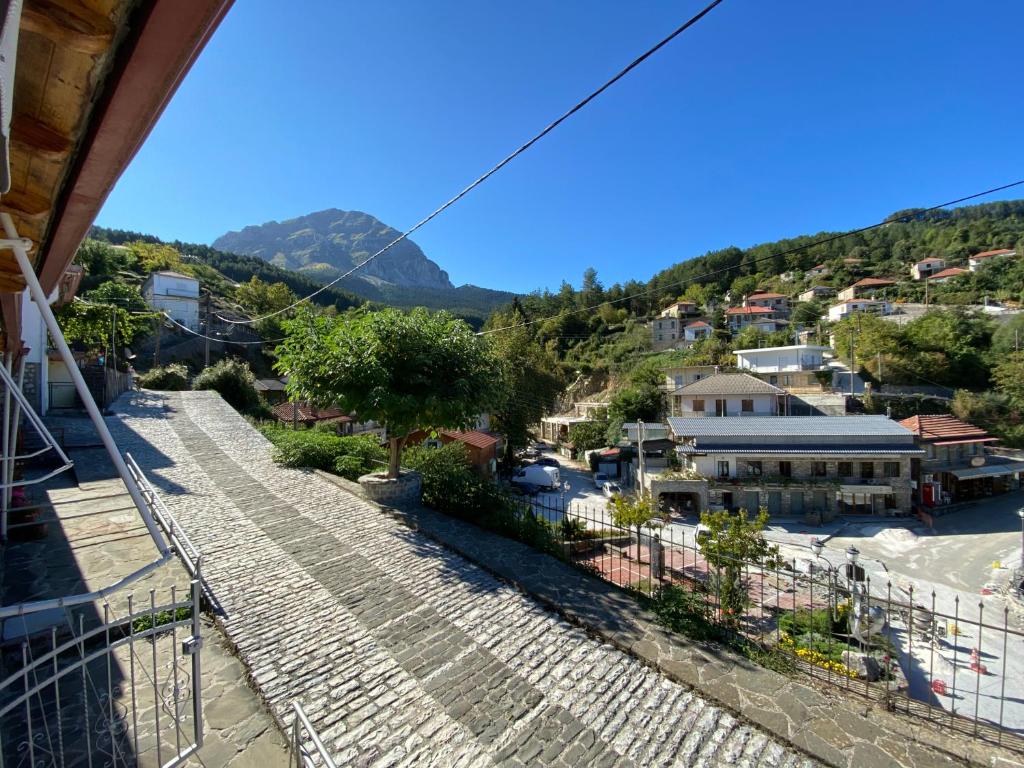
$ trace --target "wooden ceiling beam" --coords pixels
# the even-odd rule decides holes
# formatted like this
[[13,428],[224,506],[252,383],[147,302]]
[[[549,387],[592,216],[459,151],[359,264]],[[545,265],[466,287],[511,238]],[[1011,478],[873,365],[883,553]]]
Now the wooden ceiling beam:
[[22,30],[39,34],[49,39],[57,46],[91,55],[101,54],[109,48],[116,31],[116,25],[108,18],[73,0],[26,0],[23,7],[20,26]]
[[11,142],[21,147],[27,152],[33,155],[56,161],[64,161],[69,156],[73,146],[72,137],[65,134],[27,114],[18,112],[12,119],[11,134]]
[[0,198],[0,210],[7,211],[20,218],[36,221],[41,221],[47,218],[52,208],[50,201],[41,194],[28,190],[19,190],[13,189]]

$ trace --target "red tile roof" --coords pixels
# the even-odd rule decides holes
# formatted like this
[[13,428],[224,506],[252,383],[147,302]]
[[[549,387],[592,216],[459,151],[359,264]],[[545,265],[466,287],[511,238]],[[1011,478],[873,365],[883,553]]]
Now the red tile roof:
[[979,253],[972,256],[971,259],[979,259],[990,258],[996,256],[1013,254],[1015,252],[1011,249],[997,249]]
[[941,262],[944,260],[937,257],[930,257],[916,262],[916,265],[920,265],[937,262]]
[[493,436],[480,431],[458,431],[442,430],[441,434],[452,439],[477,448],[488,448],[497,444],[497,439]]
[[711,327],[709,323],[701,320],[699,320],[688,323],[684,328]]
[[351,417],[346,414],[338,408],[316,408],[305,402],[294,403],[286,402],[273,406],[272,410],[279,421],[286,422],[292,421],[294,412],[293,407],[297,405],[297,421],[323,421],[327,420],[352,421]]
[[928,415],[911,417],[898,422],[923,440],[930,441],[980,441],[993,440],[985,430],[948,415]]
[[882,286],[893,285],[897,282],[891,279],[866,277],[854,283],[852,287],[859,287]]
[[777,293],[765,292],[761,293],[752,294],[746,298],[749,300],[770,299],[779,298],[787,298],[786,295]]
[[760,307],[730,307],[724,312],[728,315],[742,315],[765,314],[775,314],[776,310],[772,308]]
[[937,279],[946,278],[968,273],[967,269],[956,267],[951,267],[931,275],[929,279]]

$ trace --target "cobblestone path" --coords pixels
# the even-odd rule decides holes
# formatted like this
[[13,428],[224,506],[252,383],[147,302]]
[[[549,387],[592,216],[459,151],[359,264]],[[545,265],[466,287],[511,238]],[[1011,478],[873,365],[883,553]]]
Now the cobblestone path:
[[810,766],[814,763],[612,647],[595,640],[473,564],[407,528],[362,499],[308,473],[280,468],[270,460],[270,445],[219,398],[208,393],[145,393],[132,393],[121,400],[111,426],[119,445],[135,456],[204,555],[204,574],[224,612],[224,625],[270,705],[287,720],[290,701],[299,699],[340,765],[763,766]]

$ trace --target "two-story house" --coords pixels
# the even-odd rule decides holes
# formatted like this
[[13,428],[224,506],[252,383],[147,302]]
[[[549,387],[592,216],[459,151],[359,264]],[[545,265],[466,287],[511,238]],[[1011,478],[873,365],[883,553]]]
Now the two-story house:
[[855,299],[863,297],[873,297],[880,291],[896,284],[895,280],[884,278],[865,277],[859,280],[847,288],[839,292],[837,298],[841,301]]
[[987,453],[985,448],[998,440],[982,429],[949,415],[913,416],[899,423],[913,433],[924,455],[913,463],[913,477],[918,483],[917,501],[928,507],[937,506],[1008,492],[1020,488],[1024,462],[1010,458]]
[[175,321],[194,331],[199,331],[199,281],[191,276],[171,271],[160,271],[149,274],[142,287],[142,295],[150,308],[167,313]]
[[780,416],[788,413],[788,392],[746,373],[717,373],[684,386],[672,392],[669,398],[669,411],[674,416],[697,418],[709,416],[723,417]]
[[664,392],[670,393],[696,381],[706,378],[719,372],[719,366],[713,365],[692,365],[688,366],[676,366],[664,369],[664,380],[661,387]]
[[829,371],[824,355],[831,350],[827,347],[807,344],[737,350],[733,353],[737,359],[737,368],[754,375],[770,384],[788,388],[811,388],[821,389],[822,380],[818,378],[820,373]]
[[776,332],[782,325],[781,317],[775,309],[766,307],[730,307],[724,311],[730,331],[737,332],[749,326],[753,326],[767,333]]
[[758,307],[774,309],[780,316],[785,316],[789,314],[790,308],[790,302],[788,296],[783,294],[768,292],[760,292],[747,296],[743,303],[744,307]]
[[848,299],[830,307],[828,311],[828,320],[836,322],[858,312],[863,312],[886,315],[891,313],[891,305],[884,301],[869,299]]
[[798,295],[798,301],[805,302],[826,298],[834,296],[836,292],[834,288],[827,286],[813,286]]
[[975,272],[990,261],[999,258],[1016,256],[1016,251],[1011,249],[996,249],[975,254],[969,258],[968,264],[970,272]]
[[930,276],[928,280],[933,283],[943,283],[965,274],[969,274],[969,270],[958,267],[950,267],[939,271]]
[[807,515],[826,520],[837,513],[886,514],[910,513],[912,492],[911,459],[923,454],[909,429],[883,416],[812,416],[779,418],[668,418],[682,471],[653,474],[645,482],[653,497],[674,505],[706,509],[766,508],[771,515]]
[[921,280],[930,277],[945,268],[945,262],[942,258],[933,257],[921,260],[912,265],[910,269],[911,275],[914,280]]
[[683,329],[683,341],[685,346],[690,346],[698,341],[708,338],[713,334],[713,327],[707,322],[703,320],[695,320],[686,324]]

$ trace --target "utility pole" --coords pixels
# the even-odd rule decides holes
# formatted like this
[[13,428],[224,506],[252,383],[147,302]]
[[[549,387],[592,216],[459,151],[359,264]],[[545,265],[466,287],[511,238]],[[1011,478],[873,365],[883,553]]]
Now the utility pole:
[[639,480],[640,492],[643,493],[644,487],[644,454],[643,450],[644,432],[644,423],[641,419],[638,423],[638,458]]
[[160,350],[162,331],[163,323],[162,316],[157,318],[156,339],[154,357],[154,367],[158,367],[160,363]]
[[881,354],[879,351],[877,354],[877,361],[878,379],[880,385],[882,382],[882,365]]
[[925,304],[926,310],[929,305],[929,289],[930,277],[925,277]]
[[849,393],[851,397],[854,395],[854,384],[853,379],[855,363],[855,338],[856,332],[851,322],[850,349],[850,365],[849,369],[850,389]]
[[116,370],[116,307],[112,305],[111,308],[111,348],[110,352],[111,364],[112,369]]
[[211,307],[210,303],[211,295],[208,291],[205,296],[205,340],[204,367],[209,367],[210,363],[210,341],[211,329],[210,325],[211,317]]

